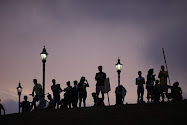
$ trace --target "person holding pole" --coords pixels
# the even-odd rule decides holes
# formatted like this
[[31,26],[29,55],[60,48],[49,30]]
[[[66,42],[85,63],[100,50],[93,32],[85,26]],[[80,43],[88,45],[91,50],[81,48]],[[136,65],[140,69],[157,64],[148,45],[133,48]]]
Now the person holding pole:
[[160,79],[161,94],[162,98],[162,102],[164,102],[165,95],[167,97],[166,95],[168,94],[168,87],[167,83],[168,73],[169,72],[165,71],[165,68],[162,64],[161,69],[158,76]]

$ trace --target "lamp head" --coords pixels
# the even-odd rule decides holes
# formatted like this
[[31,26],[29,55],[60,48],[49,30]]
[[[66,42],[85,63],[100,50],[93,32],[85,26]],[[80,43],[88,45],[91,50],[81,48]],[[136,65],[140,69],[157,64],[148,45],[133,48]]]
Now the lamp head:
[[22,87],[20,81],[17,88],[18,95],[21,95],[23,87],[22,89]]
[[118,57],[118,61],[116,65],[116,69],[119,73],[122,69],[122,64],[120,63],[120,59]]
[[45,45],[43,49],[43,50],[40,54],[42,62],[46,62],[48,54],[46,50]]

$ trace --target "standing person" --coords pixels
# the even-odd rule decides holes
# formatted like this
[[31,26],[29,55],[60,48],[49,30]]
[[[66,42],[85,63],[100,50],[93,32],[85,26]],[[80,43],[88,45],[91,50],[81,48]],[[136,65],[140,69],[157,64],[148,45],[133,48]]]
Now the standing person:
[[142,73],[143,72],[139,71],[138,72],[139,77],[136,78],[137,92],[137,97],[138,95],[137,99],[137,103],[143,103],[144,89],[145,80],[143,76],[142,78]]
[[[79,107],[81,107],[82,100],[83,102],[83,106],[86,107],[86,102],[87,94],[86,87],[89,87],[89,85],[86,79],[84,78],[86,77],[81,77],[80,81],[78,85],[78,89],[79,99]],[[86,84],[85,82],[86,80]]]
[[165,95],[167,97],[166,95],[168,94],[168,87],[167,83],[168,73],[169,72],[165,71],[165,68],[162,64],[161,68],[161,72],[160,70],[158,77],[160,78],[160,82],[161,90],[162,91],[161,94],[162,98],[162,102],[164,102]]
[[151,102],[153,102],[153,93],[154,87],[155,75],[153,75],[154,71],[154,69],[151,69],[148,71],[146,84],[147,94],[147,99],[149,103],[151,98]]
[[99,72],[97,74],[96,72],[95,79],[97,81],[96,86],[96,93],[98,98],[100,92],[101,91],[103,102],[104,100],[104,91],[105,93],[104,83],[106,79],[106,72],[105,74],[102,70],[102,66],[98,66],[98,68]]
[[155,81],[154,92],[154,102],[160,102],[160,97],[161,91],[160,87],[159,80],[157,80]]
[[60,100],[60,94],[62,91],[61,86],[60,88],[60,84],[56,84],[56,80],[54,78],[52,81],[53,85],[51,87],[52,93],[53,91],[53,96],[55,103],[55,108],[57,105],[57,110],[59,108]]
[[0,117],[2,115],[1,112],[2,109],[3,111],[3,115],[5,115],[5,109],[1,103],[1,98],[0,101]]
[[78,99],[78,84],[77,80],[73,81],[74,83],[74,87],[72,89],[72,104],[73,108],[76,108],[77,107]]
[[22,112],[28,112],[30,107],[30,103],[27,99],[29,98],[26,96],[24,96],[24,100],[21,104]]
[[[34,108],[36,109],[36,102],[37,102],[42,98],[45,96],[42,94],[42,88],[41,84],[37,83],[37,79],[33,79],[33,81],[34,85],[33,90],[31,95],[34,97],[32,103],[30,109],[31,110],[34,104]],[[34,95],[35,95],[36,96],[34,96]]]
[[65,91],[64,96],[64,102],[66,107],[69,106],[67,107],[71,108],[72,100],[72,87],[70,81],[68,81],[67,83],[67,87],[62,91]]

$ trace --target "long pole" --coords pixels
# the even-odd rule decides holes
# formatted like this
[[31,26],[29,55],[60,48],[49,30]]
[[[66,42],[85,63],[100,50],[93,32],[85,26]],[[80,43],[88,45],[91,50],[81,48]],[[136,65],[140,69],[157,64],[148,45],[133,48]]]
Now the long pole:
[[120,84],[120,72],[122,71],[118,70],[117,73],[118,71],[118,87]]
[[20,114],[20,94],[18,95],[19,99],[19,105],[18,103],[19,107],[18,105],[19,111]]
[[44,98],[45,98],[44,94],[45,96],[45,62],[43,62],[43,94]]
[[166,69],[168,73],[168,75],[169,85],[171,85],[170,80],[169,73],[166,60],[164,49],[165,48],[162,48],[163,52],[164,59],[166,67]]

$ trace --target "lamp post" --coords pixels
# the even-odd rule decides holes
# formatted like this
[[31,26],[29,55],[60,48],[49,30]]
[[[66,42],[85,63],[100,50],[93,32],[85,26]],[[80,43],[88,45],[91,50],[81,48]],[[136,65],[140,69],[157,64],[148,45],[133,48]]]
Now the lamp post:
[[45,65],[47,58],[48,54],[45,48],[45,47],[44,45],[43,51],[40,53],[41,59],[43,63],[43,94],[44,98],[45,98],[44,94],[45,96]]
[[19,105],[18,103],[19,107],[18,105],[19,111],[20,114],[20,98],[22,91],[23,88],[21,87],[21,83],[19,82],[17,89],[19,100]]
[[120,59],[118,57],[118,61],[116,65],[116,69],[118,74],[118,87],[120,84],[120,75],[122,68],[122,64],[120,63]]

